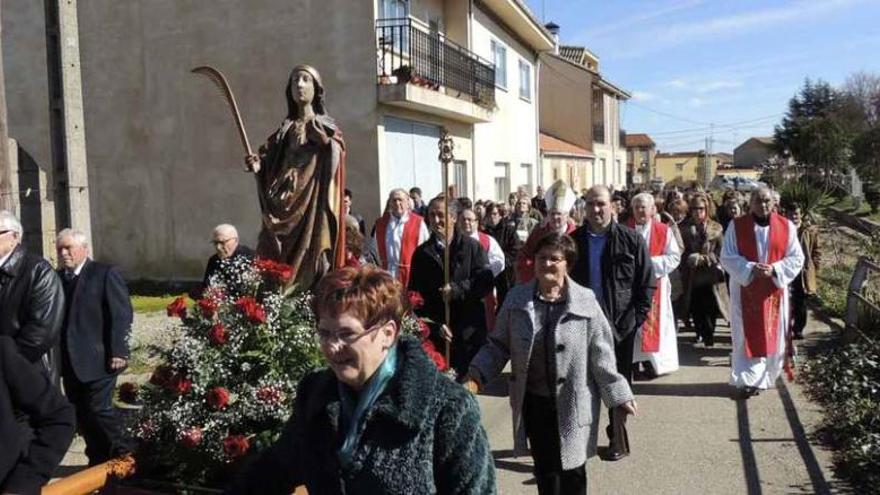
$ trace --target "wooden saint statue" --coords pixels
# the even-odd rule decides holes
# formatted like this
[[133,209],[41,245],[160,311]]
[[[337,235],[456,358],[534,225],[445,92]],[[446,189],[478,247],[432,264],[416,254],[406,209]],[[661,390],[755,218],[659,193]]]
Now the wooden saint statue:
[[312,66],[300,65],[292,69],[286,90],[287,115],[278,130],[271,135],[265,145],[261,146],[258,153],[247,156],[245,160],[248,169],[256,174],[262,217],[262,225],[257,248],[257,255],[293,265],[295,272],[292,286],[309,289],[327,272],[343,264],[345,247],[342,208],[345,170],[344,165],[345,149],[341,131],[325,112],[325,94],[320,75]]

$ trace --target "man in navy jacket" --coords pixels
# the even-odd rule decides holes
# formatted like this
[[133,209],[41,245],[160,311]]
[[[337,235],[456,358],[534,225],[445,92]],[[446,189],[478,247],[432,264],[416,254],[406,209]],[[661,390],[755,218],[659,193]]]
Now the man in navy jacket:
[[85,452],[91,465],[99,464],[127,450],[127,442],[123,439],[121,422],[114,412],[112,402],[117,376],[127,365],[129,357],[129,337],[133,315],[127,287],[120,273],[115,267],[89,259],[87,239],[82,232],[65,228],[57,237],[59,268],[66,296],[65,316],[62,331],[62,374],[66,394],[75,407],[78,425],[86,443]]

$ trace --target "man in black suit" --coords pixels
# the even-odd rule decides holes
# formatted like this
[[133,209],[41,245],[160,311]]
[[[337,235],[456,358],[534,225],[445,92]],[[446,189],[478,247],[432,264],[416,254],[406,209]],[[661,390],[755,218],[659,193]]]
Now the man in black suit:
[[[0,493],[39,493],[41,487],[49,481],[52,473],[62,459],[74,437],[74,409],[51,382],[39,365],[28,361],[19,351],[15,341],[7,336],[0,336],[0,443]],[[16,416],[20,412],[28,416],[32,431],[24,430]]]
[[115,267],[89,259],[87,238],[82,232],[65,228],[57,236],[57,251],[67,304],[62,334],[63,381],[66,394],[75,408],[79,429],[86,443],[85,452],[91,465],[98,464],[127,451],[127,443],[123,437],[121,422],[113,410],[112,399],[118,374],[127,366],[129,355],[129,337],[133,316],[127,287],[120,273]]

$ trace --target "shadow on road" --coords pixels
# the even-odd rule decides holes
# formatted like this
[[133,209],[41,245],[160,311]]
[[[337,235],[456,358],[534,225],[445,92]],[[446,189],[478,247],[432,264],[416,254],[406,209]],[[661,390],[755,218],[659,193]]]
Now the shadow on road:
[[633,391],[636,396],[670,396],[693,397],[716,397],[731,398],[731,387],[725,383],[698,383],[676,384],[635,382],[633,385]]
[[804,461],[805,467],[809,475],[813,489],[812,493],[821,494],[832,494],[830,485],[825,478],[821,468],[810,446],[807,435],[787,386],[782,378],[777,380],[777,386],[787,419],[791,427],[793,436],[800,455]]
[[513,450],[494,450],[492,453],[496,469],[500,469],[513,472],[531,474],[533,471],[533,467],[529,464],[521,461],[503,460],[514,458],[514,454]]
[[737,413],[737,419],[738,441],[741,454],[744,475],[746,482],[748,495],[758,495],[762,494],[759,472],[753,447],[751,437],[749,415],[746,400],[741,399],[736,401]]
[[709,348],[701,347],[696,347],[690,343],[684,344],[679,342],[679,366],[729,366],[726,361],[722,364],[717,364],[705,361],[707,358],[712,359],[725,358],[729,356],[731,351],[730,347],[713,347]]

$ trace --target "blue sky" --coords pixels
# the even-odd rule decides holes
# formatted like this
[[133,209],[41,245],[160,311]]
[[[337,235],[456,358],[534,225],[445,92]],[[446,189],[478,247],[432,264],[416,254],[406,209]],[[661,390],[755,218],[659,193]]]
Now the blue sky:
[[599,56],[602,76],[629,91],[634,97],[621,108],[622,124],[628,133],[649,133],[663,152],[700,149],[714,127],[714,151],[730,151],[750,136],[772,135],[773,127],[785,112],[788,100],[796,93],[806,77],[841,85],[848,75],[857,71],[880,73],[880,0],[526,0],[537,17],[561,25],[561,44],[586,46]]

